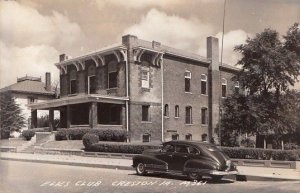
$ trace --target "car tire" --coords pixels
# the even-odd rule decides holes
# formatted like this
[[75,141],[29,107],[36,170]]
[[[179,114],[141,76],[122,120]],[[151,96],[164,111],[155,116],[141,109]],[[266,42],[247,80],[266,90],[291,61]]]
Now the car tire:
[[224,177],[221,175],[213,175],[215,176],[211,176],[213,181],[219,181]]
[[189,179],[193,181],[195,180],[199,180],[203,177],[199,175],[199,174],[195,172],[191,172],[187,174]]
[[138,163],[136,169],[136,170],[137,175],[145,175],[147,172],[145,168],[145,165],[142,163]]

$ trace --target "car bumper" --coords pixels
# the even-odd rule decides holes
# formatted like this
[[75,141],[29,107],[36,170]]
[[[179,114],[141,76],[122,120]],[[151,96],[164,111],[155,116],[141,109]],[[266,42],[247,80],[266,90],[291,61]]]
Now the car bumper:
[[237,175],[238,173],[239,172],[235,170],[233,171],[220,171],[214,170],[209,172],[211,173],[209,174],[214,175]]

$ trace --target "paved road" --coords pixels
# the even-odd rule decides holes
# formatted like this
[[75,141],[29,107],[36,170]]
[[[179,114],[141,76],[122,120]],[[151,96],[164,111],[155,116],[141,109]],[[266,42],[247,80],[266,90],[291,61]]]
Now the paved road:
[[222,180],[221,182],[215,183],[209,180],[197,183],[188,181],[183,177],[153,175],[144,177],[137,176],[133,171],[94,168],[48,164],[0,160],[0,192],[3,193],[63,193],[67,192],[86,193],[121,193],[125,192],[136,193],[182,193],[187,192],[191,193],[208,192],[212,193],[215,192],[241,193],[265,192],[274,193],[279,192],[296,193],[300,192],[300,181],[259,181],[238,182],[230,180]]

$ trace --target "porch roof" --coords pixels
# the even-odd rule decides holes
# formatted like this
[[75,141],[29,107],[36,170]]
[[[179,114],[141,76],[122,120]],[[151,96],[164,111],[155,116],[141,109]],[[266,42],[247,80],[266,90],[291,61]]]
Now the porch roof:
[[32,109],[36,109],[43,110],[51,108],[55,108],[68,105],[84,103],[93,102],[111,103],[116,104],[125,104],[125,101],[127,101],[130,99],[127,97],[120,97],[105,95],[93,94],[89,94],[91,95],[85,95],[71,96],[58,99],[49,100],[44,102],[29,104],[28,103],[28,107]]

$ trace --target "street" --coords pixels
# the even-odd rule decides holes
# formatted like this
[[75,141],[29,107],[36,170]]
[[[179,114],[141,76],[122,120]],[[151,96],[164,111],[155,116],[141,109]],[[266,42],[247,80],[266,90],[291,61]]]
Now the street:
[[25,162],[0,160],[0,193],[60,193],[70,192],[83,193],[120,193],[125,192],[148,193],[171,193],[176,192],[180,193],[189,192],[208,192],[206,193],[221,192],[236,193],[241,192],[245,193],[250,192],[266,192],[275,193],[275,192],[300,193],[300,181],[256,181],[240,182],[227,179],[217,182],[213,182],[207,178],[199,182],[194,182],[188,181],[185,177],[181,177],[166,175],[157,175],[152,174],[148,176],[137,176],[134,171],[108,169],[48,164]]

